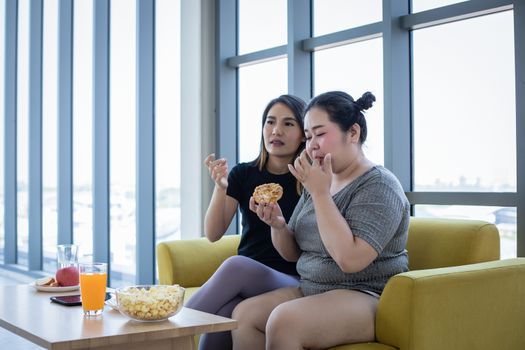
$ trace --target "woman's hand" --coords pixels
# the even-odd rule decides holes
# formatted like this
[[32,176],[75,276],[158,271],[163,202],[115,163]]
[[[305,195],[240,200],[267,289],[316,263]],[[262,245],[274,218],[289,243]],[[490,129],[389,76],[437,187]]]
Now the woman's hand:
[[279,205],[277,204],[257,204],[252,196],[249,202],[249,206],[250,210],[256,213],[259,219],[271,227],[275,229],[281,229],[286,227],[286,222]]
[[298,158],[297,157],[293,164],[288,165],[290,171],[309,193],[315,198],[316,195],[330,193],[330,188],[333,175],[331,161],[331,154],[325,154],[322,166],[316,158],[311,164],[305,150],[303,150]]
[[227,160],[223,158],[215,160],[215,155],[216,154],[212,153],[205,158],[204,163],[208,169],[209,172],[212,179],[219,188],[224,189],[228,188],[228,183],[227,179],[228,175],[228,167]]

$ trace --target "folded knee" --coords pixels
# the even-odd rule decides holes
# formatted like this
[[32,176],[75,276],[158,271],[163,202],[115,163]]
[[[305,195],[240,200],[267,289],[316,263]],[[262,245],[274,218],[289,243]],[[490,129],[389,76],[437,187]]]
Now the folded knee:
[[219,268],[221,271],[225,271],[234,273],[238,273],[241,269],[245,267],[246,265],[251,259],[244,256],[236,255],[228,257],[225,261],[224,259],[224,261]]
[[246,299],[236,305],[232,312],[232,318],[238,321],[238,325],[250,324],[254,323],[255,316],[256,312],[254,312],[254,308],[257,305],[252,305],[252,300]]
[[278,306],[272,311],[268,319],[265,330],[267,342],[272,343],[279,342],[280,339],[288,337],[294,332],[294,325],[297,323],[294,317],[294,313],[292,309],[288,307],[286,303]]

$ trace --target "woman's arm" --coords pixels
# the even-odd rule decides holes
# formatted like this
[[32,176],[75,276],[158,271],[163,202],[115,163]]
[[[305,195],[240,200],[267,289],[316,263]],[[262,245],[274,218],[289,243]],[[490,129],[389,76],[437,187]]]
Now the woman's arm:
[[238,206],[237,200],[227,195],[226,190],[216,185],[208,208],[205,216],[204,225],[206,237],[212,242],[219,240],[224,235],[234,216]]
[[205,216],[204,224],[205,234],[208,239],[213,242],[219,240],[224,234],[231,222],[238,206],[237,200],[227,195],[226,193],[228,186],[228,165],[226,159],[215,159],[215,154],[210,154],[205,159],[204,163],[208,169],[211,177],[215,182],[215,186],[210,203]]
[[301,251],[294,237],[294,233],[289,229],[287,225],[284,225],[284,227],[280,228],[271,227],[272,242],[274,246],[281,256],[286,260],[292,262],[296,262],[299,258],[301,254]]
[[378,255],[376,251],[371,245],[361,238],[354,236],[347,222],[337,207],[329,193],[312,196],[316,215],[317,223],[322,241],[330,255],[342,270],[347,273],[351,273],[361,271],[373,262]]

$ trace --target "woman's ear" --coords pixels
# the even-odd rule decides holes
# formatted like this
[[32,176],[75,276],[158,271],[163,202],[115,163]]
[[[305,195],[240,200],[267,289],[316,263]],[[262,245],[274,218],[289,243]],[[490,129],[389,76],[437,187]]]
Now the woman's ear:
[[349,134],[350,142],[353,143],[357,143],[359,142],[361,129],[359,125],[360,124],[354,123],[347,132],[348,136]]

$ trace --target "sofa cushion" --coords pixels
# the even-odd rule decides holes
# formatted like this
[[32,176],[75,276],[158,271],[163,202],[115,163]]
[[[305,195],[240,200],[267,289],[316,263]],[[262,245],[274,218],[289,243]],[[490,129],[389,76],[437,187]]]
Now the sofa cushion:
[[332,347],[326,350],[397,350],[396,348],[386,345],[378,343],[361,343],[357,344],[350,344],[333,347]]
[[237,253],[237,249],[240,239],[240,235],[228,235],[213,243],[204,238],[163,242],[157,244],[157,259],[160,284],[178,284],[186,288],[191,287],[199,287],[206,282],[225,259]]
[[500,241],[498,229],[495,225],[488,222],[473,220],[440,219],[416,218],[410,220],[407,248],[409,259],[409,270],[415,270],[454,266],[496,260],[500,259]]

